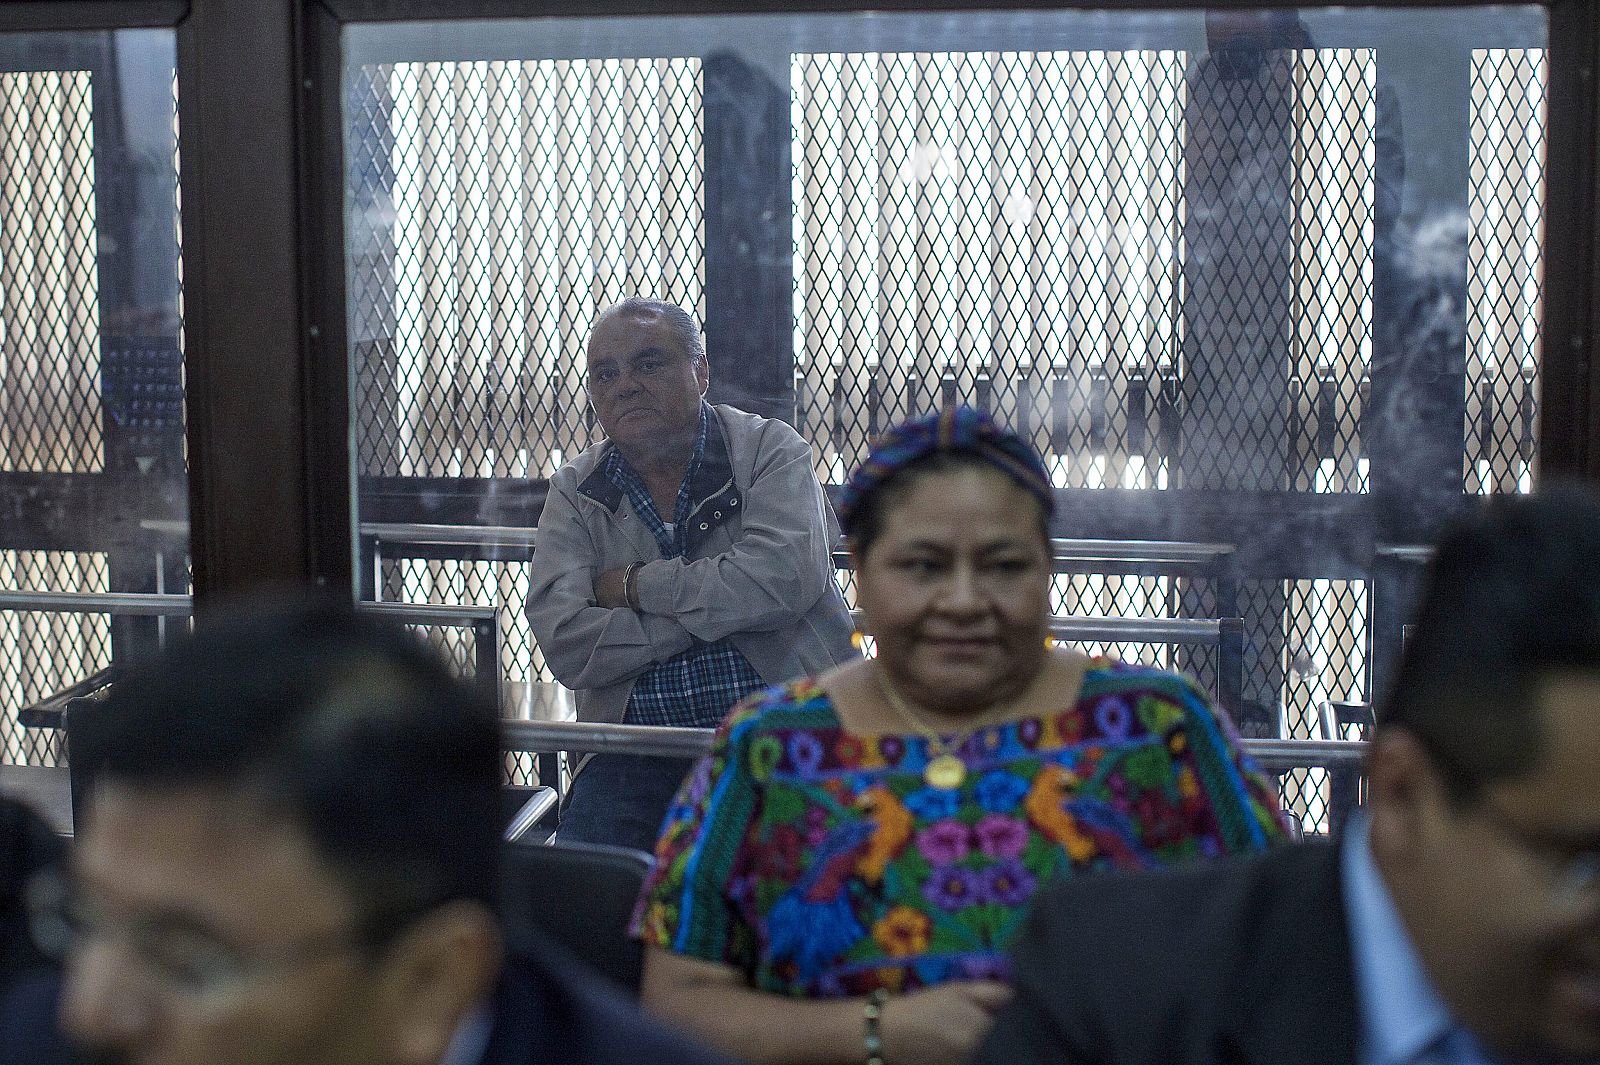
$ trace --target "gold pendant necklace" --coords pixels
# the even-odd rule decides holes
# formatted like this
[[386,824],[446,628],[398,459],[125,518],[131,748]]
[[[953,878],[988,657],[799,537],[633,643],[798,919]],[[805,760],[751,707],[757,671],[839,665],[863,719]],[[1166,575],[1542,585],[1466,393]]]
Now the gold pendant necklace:
[[[893,686],[880,666],[874,670],[881,691],[892,709],[926,739],[930,756],[923,770],[923,778],[928,785],[939,790],[956,790],[964,783],[967,773],[966,766],[937,732],[913,714]],[[955,745],[959,746],[975,729],[957,735]]]

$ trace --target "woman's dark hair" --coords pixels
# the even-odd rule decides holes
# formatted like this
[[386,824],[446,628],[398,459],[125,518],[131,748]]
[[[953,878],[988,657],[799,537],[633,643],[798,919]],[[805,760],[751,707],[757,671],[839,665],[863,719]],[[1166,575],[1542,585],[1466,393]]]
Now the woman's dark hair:
[[[895,505],[906,497],[915,485],[924,479],[970,470],[982,471],[1014,483],[1013,479],[990,460],[975,451],[956,449],[931,452],[906,464],[876,484],[856,502],[849,531],[849,545],[860,557],[864,555],[881,534],[886,517]],[[1019,484],[1018,489],[1028,495],[1038,520],[1039,533],[1048,554],[1050,537],[1050,515],[1039,500]]]
[[1553,673],[1567,671],[1600,671],[1600,499],[1587,487],[1564,483],[1525,497],[1498,497],[1444,535],[1439,542],[1394,686],[1378,715],[1379,728],[1400,727],[1416,736],[1434,758],[1457,800],[1470,800],[1484,783],[1532,771],[1543,754],[1536,706],[1539,685]]

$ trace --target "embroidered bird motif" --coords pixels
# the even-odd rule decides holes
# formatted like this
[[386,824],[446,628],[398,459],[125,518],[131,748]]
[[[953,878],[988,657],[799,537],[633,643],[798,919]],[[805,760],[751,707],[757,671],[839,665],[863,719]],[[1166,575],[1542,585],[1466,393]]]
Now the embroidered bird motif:
[[864,791],[855,801],[856,807],[863,810],[874,829],[865,851],[856,862],[854,871],[868,883],[877,884],[882,880],[888,864],[903,851],[913,835],[914,818],[901,802],[886,788],[879,786]]
[[838,827],[816,847],[810,867],[773,906],[767,917],[770,954],[775,962],[793,961],[802,980],[812,979],[865,934],[852,909],[845,883],[875,829],[872,822],[856,819]]

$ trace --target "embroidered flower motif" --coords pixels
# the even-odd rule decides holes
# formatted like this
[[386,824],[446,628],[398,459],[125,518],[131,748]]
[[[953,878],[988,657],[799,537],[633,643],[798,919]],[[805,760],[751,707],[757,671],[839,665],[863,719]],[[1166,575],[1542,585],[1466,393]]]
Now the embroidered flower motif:
[[1119,697],[1111,696],[1098,700],[1093,708],[1097,728],[1104,737],[1116,741],[1124,740],[1129,736],[1132,724],[1132,715],[1126,702]]
[[994,770],[981,777],[974,787],[974,794],[980,806],[990,813],[1008,813],[1016,810],[1029,789],[1029,783],[1016,775],[1003,770]]
[[956,911],[987,900],[982,879],[975,871],[957,866],[946,866],[935,869],[923,887],[923,894],[933,904],[946,911]]
[[809,731],[797,731],[789,735],[787,747],[790,760],[796,772],[803,776],[812,776],[822,764],[824,752],[823,746],[815,734]]
[[906,796],[903,803],[921,821],[933,821],[953,817],[958,813],[960,804],[960,792],[956,790],[940,789],[924,787]]
[[845,768],[854,768],[862,764],[864,750],[864,744],[860,738],[850,733],[841,731],[835,743],[834,751],[835,757],[840,765]]
[[909,906],[896,905],[874,924],[872,934],[874,939],[889,956],[900,957],[917,954],[926,950],[930,942],[932,921],[926,914]]
[[808,841],[794,825],[784,824],[776,827],[762,844],[755,849],[753,865],[757,875],[766,879],[789,881],[798,876],[800,869],[800,854]]
[[884,736],[879,739],[878,744],[881,755],[885,763],[893,765],[905,754],[906,749],[904,741],[898,736]]
[[937,822],[917,832],[916,836],[917,846],[922,855],[935,865],[944,865],[958,862],[970,853],[970,831],[966,825],[950,817]]
[[1020,905],[1031,898],[1037,886],[1037,880],[1022,864],[1020,860],[1012,858],[984,869],[981,874],[982,882],[980,889],[986,900],[1009,906]]
[[973,828],[973,835],[981,853],[990,858],[1012,858],[1021,854],[1026,846],[1028,838],[1027,829],[1023,822],[1016,818],[998,814],[988,814],[979,820]]
[[751,742],[749,755],[751,776],[758,782],[767,780],[783,757],[783,746],[777,738],[769,735],[764,735],[756,738]]
[[1017,734],[1022,743],[1026,748],[1033,749],[1037,747],[1043,731],[1043,725],[1038,718],[1027,718],[1019,722],[1017,726]]

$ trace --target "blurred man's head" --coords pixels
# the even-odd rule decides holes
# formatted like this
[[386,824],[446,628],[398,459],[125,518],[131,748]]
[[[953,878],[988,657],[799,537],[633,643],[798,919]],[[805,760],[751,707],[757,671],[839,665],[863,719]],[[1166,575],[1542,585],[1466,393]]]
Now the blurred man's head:
[[1380,712],[1369,771],[1374,854],[1430,975],[1460,1020],[1497,1048],[1590,1060],[1600,1055],[1600,503],[1587,489],[1560,487],[1532,497],[1498,499],[1440,542],[1393,694]]
[[437,1063],[462,1018],[488,994],[498,970],[500,946],[491,908],[496,884],[498,745],[495,711],[446,672],[411,634],[356,617],[346,608],[306,607],[220,621],[118,686],[72,754],[96,770],[92,805],[54,911],[71,944],[62,1019],[74,1038],[125,1062],[290,1065],[355,1062]]
[[702,398],[709,384],[709,369],[700,332],[691,315],[674,304],[632,298],[607,308],[597,319],[588,341],[586,371],[590,399],[606,436],[628,455],[658,447],[692,447]]

